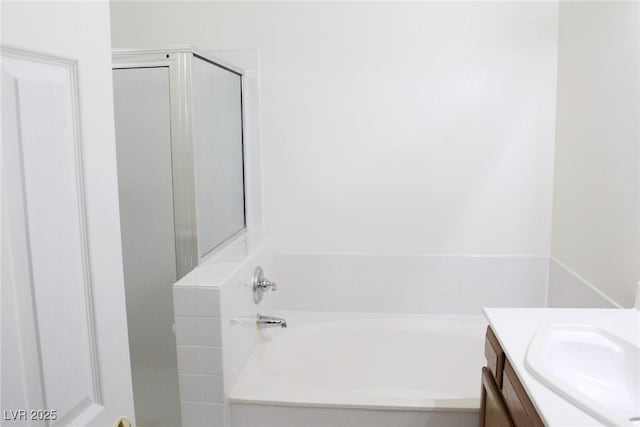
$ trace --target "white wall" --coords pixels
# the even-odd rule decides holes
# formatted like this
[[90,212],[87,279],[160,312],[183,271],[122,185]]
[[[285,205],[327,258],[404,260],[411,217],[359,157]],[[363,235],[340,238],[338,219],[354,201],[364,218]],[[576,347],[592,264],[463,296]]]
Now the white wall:
[[279,247],[284,252],[549,255],[556,74],[557,3],[228,3],[112,2],[113,47],[154,47],[178,43],[193,43],[205,49],[257,48],[260,53],[265,222],[271,228],[279,228]]
[[[595,3],[567,2],[560,5],[557,139],[555,157],[552,257],[561,263],[551,269],[549,300],[550,305],[581,304],[582,297],[592,305],[593,287],[623,306],[631,306],[636,283],[640,278],[640,167],[640,4],[636,2],[616,3],[611,2]],[[577,277],[583,285],[577,287],[569,283]],[[573,270],[574,279],[561,270]],[[605,298],[600,301],[607,306],[610,302]]]

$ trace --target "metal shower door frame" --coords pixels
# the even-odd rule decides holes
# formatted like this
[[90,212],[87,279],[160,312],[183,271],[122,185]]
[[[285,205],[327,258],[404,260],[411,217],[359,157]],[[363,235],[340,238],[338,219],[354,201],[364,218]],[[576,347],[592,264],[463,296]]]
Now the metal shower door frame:
[[[169,71],[172,169],[176,264],[176,268],[178,280],[198,265],[199,261],[196,209],[194,149],[192,111],[192,64],[194,57],[199,58],[237,74],[241,77],[241,94],[244,90],[245,78],[244,70],[217,58],[212,57],[189,45],[183,45],[160,49],[112,49],[112,69],[168,67]],[[242,118],[243,134],[245,123],[244,116]]]

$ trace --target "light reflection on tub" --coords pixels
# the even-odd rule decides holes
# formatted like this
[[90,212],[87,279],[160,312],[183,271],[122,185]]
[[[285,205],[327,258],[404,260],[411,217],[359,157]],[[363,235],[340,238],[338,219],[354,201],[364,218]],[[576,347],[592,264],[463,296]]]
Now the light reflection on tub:
[[478,410],[480,403],[480,372],[484,362],[483,347],[486,322],[482,316],[408,316],[295,312],[278,312],[288,321],[289,329],[260,331],[264,338],[242,373],[231,393],[230,401],[290,405],[425,410]]

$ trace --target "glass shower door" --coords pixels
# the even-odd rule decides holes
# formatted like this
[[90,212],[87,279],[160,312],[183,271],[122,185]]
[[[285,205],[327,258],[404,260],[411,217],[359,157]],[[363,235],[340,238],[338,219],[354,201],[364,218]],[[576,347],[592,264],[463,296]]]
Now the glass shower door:
[[242,108],[242,90],[241,75],[195,56],[192,62],[192,111],[195,165],[196,215],[199,258],[201,258],[226,240],[245,228]]

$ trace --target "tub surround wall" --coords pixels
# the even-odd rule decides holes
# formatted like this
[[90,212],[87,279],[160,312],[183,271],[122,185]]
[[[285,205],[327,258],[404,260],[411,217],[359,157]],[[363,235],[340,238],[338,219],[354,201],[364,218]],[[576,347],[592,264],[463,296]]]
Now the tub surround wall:
[[239,373],[257,344],[259,333],[255,327],[255,318],[257,311],[269,313],[273,306],[273,297],[267,294],[259,306],[253,303],[250,282],[255,266],[261,265],[271,280],[277,280],[274,243],[272,238],[258,232],[249,232],[238,236],[221,249],[208,256],[199,266],[173,286],[174,307],[182,422],[182,427],[221,427],[229,424],[229,411],[224,396],[228,396]]
[[256,266],[262,266],[266,278],[281,283],[275,257],[275,244],[273,238],[267,238],[256,243],[255,247],[248,247],[245,259],[231,275],[221,282],[222,330],[225,345],[224,349],[225,371],[225,394],[229,394],[261,336],[261,331],[256,330],[256,314],[275,315],[275,303],[279,294],[270,291],[264,294],[263,300],[257,306],[253,301],[253,296],[251,286],[251,281]]
[[[636,2],[560,2],[559,35],[559,58],[557,98],[557,121],[554,184],[553,225],[551,256],[559,263],[551,268],[549,302],[550,306],[601,306],[602,299],[567,271],[575,271],[585,281],[623,307],[631,307],[636,284],[640,277],[640,140],[640,4]],[[564,271],[560,264],[566,265],[568,270]]]
[[547,303],[547,307],[562,308],[622,308],[622,306],[610,298],[595,286],[577,273],[558,260],[552,257],[550,261]]
[[442,314],[482,314],[482,307],[543,307],[545,303],[549,261],[547,257],[518,256],[455,256],[365,255],[289,254],[278,254],[277,259],[280,284],[277,300],[278,308],[296,310],[360,312]]
[[[231,392],[241,372],[266,331],[258,331],[255,327],[255,313],[277,314],[280,309],[327,311],[442,314],[481,314],[481,306],[543,306],[548,264],[547,257],[458,257],[276,254],[276,239],[262,233],[251,232],[242,234],[208,257],[194,270],[174,285],[174,304],[180,392],[183,427],[213,427],[230,426],[232,417],[234,426],[259,425],[259,414],[277,417],[283,409],[250,405],[231,409],[225,399]],[[461,425],[458,421],[471,425],[478,419],[476,414],[383,411],[380,419],[395,425],[411,425],[408,420],[433,421],[434,425]],[[279,283],[277,293],[267,292],[259,306],[253,303],[250,283],[254,269],[258,265],[263,266],[266,277]],[[344,409],[311,409],[319,418],[333,425],[341,419],[349,421],[377,419],[364,411]]]
[[174,287],[174,304],[180,397],[183,427],[200,427],[205,426],[218,427],[223,425],[224,400],[223,387],[221,315],[219,301],[220,295],[219,288],[214,286],[193,286],[182,285]]

